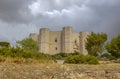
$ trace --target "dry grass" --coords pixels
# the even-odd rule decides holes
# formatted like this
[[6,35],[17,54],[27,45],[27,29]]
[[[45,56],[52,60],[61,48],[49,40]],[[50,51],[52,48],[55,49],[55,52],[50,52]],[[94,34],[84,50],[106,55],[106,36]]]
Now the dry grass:
[[30,58],[27,59],[18,57],[13,58],[11,57],[6,57],[0,56],[0,62],[11,63],[15,63],[19,64],[26,63],[24,64],[31,63],[53,63],[55,62],[51,60],[39,59],[37,60]]
[[[49,60],[38,60],[28,59],[20,58],[0,57],[0,79],[116,79],[120,79],[120,72],[119,74],[120,70],[120,64],[116,63],[107,63],[95,65],[81,64],[62,64],[54,63],[53,61]],[[90,77],[91,74],[91,78]]]
[[[86,72],[91,72],[92,75],[94,75],[94,73],[99,75],[103,74],[103,75],[105,74],[104,70],[107,71],[105,70],[109,71],[108,70],[114,73],[115,72],[113,71],[118,72],[120,71],[120,64],[109,64],[103,65],[105,64],[93,65],[84,65],[78,64],[80,65],[76,64],[60,64],[52,63],[54,64],[46,63],[26,63],[28,64],[24,63],[20,64],[13,63],[1,62],[0,65],[0,79],[87,79],[87,78],[67,78],[67,76],[70,77],[70,74],[73,74],[73,76],[79,74],[85,75],[86,77]],[[99,79],[103,79],[104,78],[100,78]],[[88,79],[91,79],[89,77]],[[98,78],[96,78],[94,79],[98,79]],[[109,79],[107,78],[106,78],[104,79]],[[53,78],[54,77],[56,78]]]

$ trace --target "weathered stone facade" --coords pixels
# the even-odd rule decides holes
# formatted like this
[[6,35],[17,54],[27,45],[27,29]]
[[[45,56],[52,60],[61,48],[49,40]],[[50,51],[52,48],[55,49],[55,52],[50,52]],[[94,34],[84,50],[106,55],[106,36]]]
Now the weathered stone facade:
[[80,32],[78,33],[73,31],[72,27],[65,27],[61,30],[63,31],[51,31],[50,29],[46,28],[41,28],[39,33],[38,35],[36,34],[30,34],[30,37],[34,40],[38,42],[39,48],[39,52],[41,52],[49,54],[54,54],[62,52],[68,53],[72,53],[76,51],[81,53],[82,54],[86,55],[87,54],[87,50],[85,48],[85,44],[86,38],[88,34],[88,32]]

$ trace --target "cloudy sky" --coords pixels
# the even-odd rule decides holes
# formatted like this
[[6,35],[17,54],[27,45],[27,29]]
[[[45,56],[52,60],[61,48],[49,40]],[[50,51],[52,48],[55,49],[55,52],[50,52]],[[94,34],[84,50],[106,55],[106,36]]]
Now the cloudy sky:
[[53,30],[60,30],[65,26],[72,26],[74,30],[75,31],[79,32],[80,31],[85,31],[92,32],[90,31],[97,32],[105,32],[109,34],[109,37],[114,36],[119,33],[120,33],[120,0],[0,0],[0,41],[9,41],[12,43],[18,40],[20,40],[28,36],[29,36],[30,33],[38,33],[40,28],[45,27],[49,28]]

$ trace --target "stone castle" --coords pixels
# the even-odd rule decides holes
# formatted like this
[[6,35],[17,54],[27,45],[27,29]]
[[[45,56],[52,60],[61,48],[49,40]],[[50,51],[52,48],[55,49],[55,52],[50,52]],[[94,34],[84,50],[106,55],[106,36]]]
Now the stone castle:
[[48,54],[54,54],[62,52],[68,53],[79,52],[84,55],[88,54],[87,53],[87,49],[86,51],[85,46],[86,37],[88,36],[88,32],[80,32],[78,33],[73,31],[72,27],[65,27],[60,31],[51,31],[50,29],[46,28],[41,28],[39,32],[39,34],[31,33],[30,36],[33,40],[37,41],[39,46],[39,52],[45,53]]

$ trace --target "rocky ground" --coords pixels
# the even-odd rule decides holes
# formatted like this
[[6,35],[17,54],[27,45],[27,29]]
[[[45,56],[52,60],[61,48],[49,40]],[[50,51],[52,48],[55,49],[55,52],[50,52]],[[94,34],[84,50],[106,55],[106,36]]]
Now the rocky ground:
[[120,79],[120,64],[109,64],[93,65],[76,65],[68,64],[70,65],[66,64],[37,64],[31,63],[33,64],[23,64],[7,63],[0,63],[0,79]]

